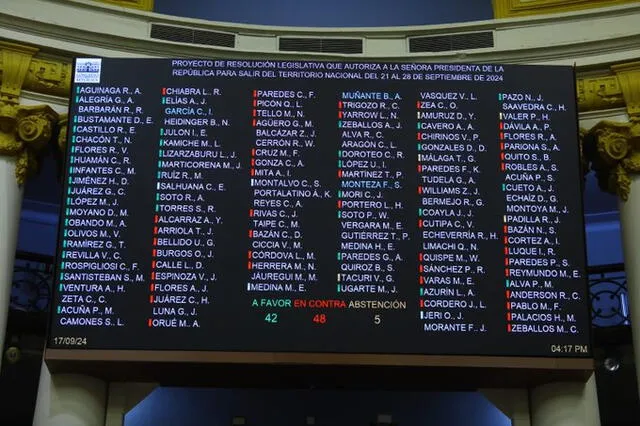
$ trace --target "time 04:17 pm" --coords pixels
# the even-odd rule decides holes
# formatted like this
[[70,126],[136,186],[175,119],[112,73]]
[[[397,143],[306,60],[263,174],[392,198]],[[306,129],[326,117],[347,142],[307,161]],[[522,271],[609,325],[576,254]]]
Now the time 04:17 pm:
[[583,355],[589,353],[589,345],[567,344],[551,344],[550,349],[551,353],[574,354],[579,354]]

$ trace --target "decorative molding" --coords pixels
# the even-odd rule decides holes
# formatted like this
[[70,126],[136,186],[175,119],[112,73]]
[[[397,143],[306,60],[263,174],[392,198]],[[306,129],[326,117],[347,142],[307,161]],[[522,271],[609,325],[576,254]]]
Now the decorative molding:
[[154,0],[93,0],[95,1],[112,5],[120,6],[125,8],[129,8],[142,10],[147,11],[153,11],[154,5]]
[[576,83],[578,100],[578,105],[579,111],[588,111],[608,109],[624,107],[625,101],[617,76],[613,75],[607,75],[600,77],[590,77],[578,78]]
[[40,51],[38,47],[0,41],[0,100],[17,104],[22,90],[32,91],[44,94],[62,97],[68,97],[70,92],[72,63],[68,60],[52,60],[33,57]]
[[497,19],[549,14],[570,12],[588,9],[608,7],[633,3],[638,3],[638,0],[493,0],[494,17]]
[[37,57],[32,59],[25,78],[23,89],[31,91],[55,96],[68,97],[71,89],[72,62],[68,61],[43,59]]
[[2,77],[0,85],[0,102],[5,102],[11,104],[18,104],[21,90],[33,56],[39,49],[14,43],[4,42],[0,41],[0,47],[2,62]]
[[618,78],[621,91],[624,97],[628,115],[633,120],[640,120],[640,61],[624,64],[612,66],[611,68]]

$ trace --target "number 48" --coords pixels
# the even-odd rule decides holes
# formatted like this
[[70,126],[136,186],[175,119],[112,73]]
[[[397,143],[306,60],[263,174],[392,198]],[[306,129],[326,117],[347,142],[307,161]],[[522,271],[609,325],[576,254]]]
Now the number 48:
[[315,323],[322,324],[326,323],[327,319],[325,314],[316,314],[315,316],[314,314],[313,321]]

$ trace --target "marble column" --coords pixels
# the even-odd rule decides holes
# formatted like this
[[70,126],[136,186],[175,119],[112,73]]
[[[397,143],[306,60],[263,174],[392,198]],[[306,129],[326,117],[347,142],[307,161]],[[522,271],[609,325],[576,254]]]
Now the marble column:
[[58,116],[50,107],[45,105],[31,106],[22,106],[6,99],[0,101],[0,259],[0,347],[4,347],[7,320],[9,308],[13,270],[20,220],[23,186],[26,180],[37,168],[37,160],[38,152],[51,140],[53,128]]
[[86,376],[66,374],[51,375],[47,367],[43,361],[41,369],[36,405],[33,422],[33,426],[105,426],[107,396],[107,384],[102,380]]
[[600,420],[597,393],[594,373],[587,383],[572,382],[568,383],[551,383],[534,388],[530,392],[530,408],[531,426],[600,426]]
[[[14,176],[16,162],[14,158],[0,156],[0,192],[2,199],[0,203],[0,347],[4,348],[8,312],[10,303],[11,287],[13,276],[13,267],[17,242],[19,222],[22,199],[22,188],[18,186]],[[4,357],[0,355],[0,369]]]
[[[585,139],[585,151],[589,157],[591,169],[596,173],[602,190],[618,195],[619,199],[620,216],[624,258],[633,341],[635,366],[640,366],[640,320],[634,320],[640,317],[640,101],[636,107],[637,115],[630,110],[630,121],[624,122],[602,121],[590,129]],[[637,381],[640,390],[640,368],[637,368]],[[637,91],[640,95],[640,84]]]

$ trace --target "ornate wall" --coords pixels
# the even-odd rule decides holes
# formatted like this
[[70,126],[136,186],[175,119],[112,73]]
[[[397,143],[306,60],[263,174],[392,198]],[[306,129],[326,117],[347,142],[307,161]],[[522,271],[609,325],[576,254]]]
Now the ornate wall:
[[587,9],[617,6],[636,2],[639,0],[493,0],[494,18],[503,18],[518,17],[568,12]]

